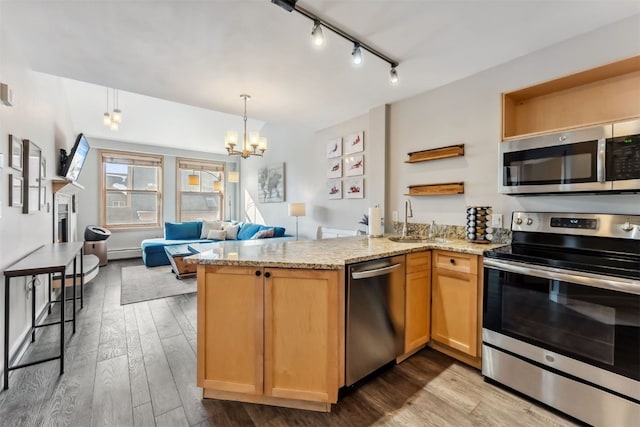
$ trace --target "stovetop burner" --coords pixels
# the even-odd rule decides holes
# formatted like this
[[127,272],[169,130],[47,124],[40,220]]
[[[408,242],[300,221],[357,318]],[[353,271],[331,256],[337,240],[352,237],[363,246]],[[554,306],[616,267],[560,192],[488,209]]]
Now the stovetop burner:
[[552,213],[536,213],[514,212],[512,218],[512,245],[485,252],[485,257],[584,272],[609,276],[640,280],[640,216],[597,214]]

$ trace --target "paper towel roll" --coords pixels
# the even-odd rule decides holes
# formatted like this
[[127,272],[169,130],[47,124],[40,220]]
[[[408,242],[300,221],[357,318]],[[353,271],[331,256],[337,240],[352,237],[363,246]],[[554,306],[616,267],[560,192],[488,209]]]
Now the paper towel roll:
[[368,225],[369,235],[372,236],[377,237],[382,235],[381,216],[381,209],[378,207],[372,207],[368,209]]

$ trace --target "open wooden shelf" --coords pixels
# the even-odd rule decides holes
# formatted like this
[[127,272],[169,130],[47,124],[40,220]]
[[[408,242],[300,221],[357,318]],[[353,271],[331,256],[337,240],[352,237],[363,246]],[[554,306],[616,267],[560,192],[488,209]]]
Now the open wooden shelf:
[[464,194],[464,182],[453,182],[451,183],[425,184],[408,186],[409,190],[407,196],[434,196],[441,195]]
[[404,162],[406,163],[414,163],[435,160],[454,157],[464,156],[464,144],[458,144],[449,146],[430,149],[408,153],[409,159]]
[[539,84],[515,91],[502,94],[502,140],[508,140],[580,127],[624,120],[640,116],[640,55],[629,58]]

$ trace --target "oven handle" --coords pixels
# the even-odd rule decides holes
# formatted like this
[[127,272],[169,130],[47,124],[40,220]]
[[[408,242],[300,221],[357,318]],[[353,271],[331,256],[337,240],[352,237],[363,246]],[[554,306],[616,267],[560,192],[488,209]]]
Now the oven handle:
[[566,270],[543,266],[532,266],[528,264],[484,258],[484,266],[490,268],[547,279],[556,280],[610,290],[632,294],[640,295],[640,281],[616,277]]

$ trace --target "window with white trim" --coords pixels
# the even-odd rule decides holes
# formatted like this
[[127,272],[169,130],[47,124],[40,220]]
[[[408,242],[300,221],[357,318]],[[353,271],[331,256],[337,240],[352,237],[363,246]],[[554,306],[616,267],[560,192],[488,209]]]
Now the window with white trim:
[[161,189],[163,165],[161,156],[128,152],[100,151],[101,165],[101,186],[102,190],[101,207],[102,225],[108,228],[158,227],[161,223],[161,206],[162,194]]
[[224,170],[225,164],[221,162],[180,158],[177,162],[177,186],[178,208],[177,217],[180,222],[196,220],[219,220],[225,217],[224,205],[224,195],[225,189]]

